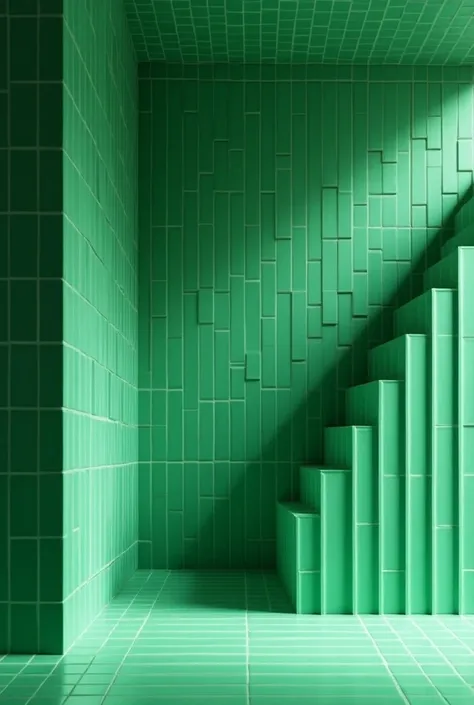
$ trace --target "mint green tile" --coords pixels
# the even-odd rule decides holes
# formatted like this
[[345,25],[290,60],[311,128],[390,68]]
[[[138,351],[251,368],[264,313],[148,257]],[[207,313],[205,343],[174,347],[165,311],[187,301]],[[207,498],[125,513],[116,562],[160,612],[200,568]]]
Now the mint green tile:
[[251,352],[246,354],[245,378],[247,381],[256,380],[260,380],[260,370],[261,366],[260,359],[260,354],[257,352]]
[[214,321],[214,295],[212,289],[201,289],[198,293],[198,322],[201,324],[212,324]]

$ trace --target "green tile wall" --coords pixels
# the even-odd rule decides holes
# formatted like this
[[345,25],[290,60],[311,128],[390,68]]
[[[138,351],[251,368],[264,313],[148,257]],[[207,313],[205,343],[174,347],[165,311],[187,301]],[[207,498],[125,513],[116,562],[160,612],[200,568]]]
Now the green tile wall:
[[68,646],[136,568],[138,528],[137,417],[137,87],[135,61],[122,4],[112,0],[91,3],[84,0],[64,0],[64,290],[63,484],[64,516],[64,646]]
[[21,0],[8,3],[0,1],[0,651],[38,651],[51,645],[49,628],[55,619],[53,603],[61,600],[62,564],[61,433],[62,379],[62,298],[61,293],[62,235],[61,150],[62,118],[62,26],[60,2],[40,3]]
[[299,465],[322,460],[322,428],[343,422],[345,388],[367,380],[368,348],[391,337],[393,308],[422,291],[422,272],[439,258],[441,246],[452,230],[452,210],[472,185],[473,68],[215,65],[199,67],[153,63],[140,65],[139,432],[139,564],[143,567],[252,567],[275,565],[275,499],[297,499]]

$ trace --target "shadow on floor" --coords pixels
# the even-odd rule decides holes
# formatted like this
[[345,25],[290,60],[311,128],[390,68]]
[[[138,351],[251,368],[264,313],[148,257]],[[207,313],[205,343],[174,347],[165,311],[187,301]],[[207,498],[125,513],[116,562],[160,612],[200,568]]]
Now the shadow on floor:
[[248,571],[184,570],[182,571],[138,571],[129,583],[128,589],[135,590],[140,589],[140,594],[146,595],[149,602],[155,596],[153,611],[174,611],[184,613],[191,610],[195,613],[198,610],[217,612],[261,612],[283,614],[291,614],[293,610],[276,572]]

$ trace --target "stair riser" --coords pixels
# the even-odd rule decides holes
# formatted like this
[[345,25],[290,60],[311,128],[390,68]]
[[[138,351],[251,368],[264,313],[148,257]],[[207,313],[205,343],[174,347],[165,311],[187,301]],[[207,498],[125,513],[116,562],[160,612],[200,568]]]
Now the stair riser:
[[474,446],[474,247],[463,247],[458,249],[459,263],[459,314],[458,337],[459,349],[458,366],[458,443],[459,477],[457,498],[459,509],[458,521],[459,529],[459,611],[464,614],[474,614],[474,481],[473,468]]
[[376,428],[357,429],[354,433],[354,441],[353,490],[352,494],[353,512],[353,563],[354,569],[353,580],[354,612],[358,614],[377,614],[379,610],[379,532],[377,444]]
[[325,458],[330,465],[352,467],[352,510],[353,598],[353,612],[359,614],[377,614],[379,609],[378,497],[377,445],[376,429],[369,427],[334,427],[325,429]]
[[332,471],[321,473],[321,494],[322,500],[321,529],[321,614],[351,614],[353,609],[352,560],[352,474],[348,472],[337,472]]
[[277,554],[277,571],[289,597],[295,609],[297,601],[297,544],[296,521],[292,520],[291,516],[281,505],[277,505],[276,528]]
[[425,291],[435,288],[456,288],[458,284],[459,255],[459,250],[458,250],[427,269],[424,275],[424,287]]
[[406,451],[406,545],[405,574],[406,582],[406,610],[408,614],[428,614],[431,609],[431,503],[430,446],[432,438],[430,404],[431,357],[429,353],[429,342],[427,338],[414,336],[407,339],[405,392],[406,404],[405,427]]
[[348,426],[346,427],[329,427],[324,430],[324,450],[325,464],[329,466],[338,467],[352,467],[353,459],[353,427]]
[[454,221],[454,228],[456,234],[462,231],[466,228],[474,223],[474,199],[470,198],[458,211],[455,216]]
[[474,222],[472,222],[454,236],[448,240],[442,249],[442,258],[447,257],[455,251],[459,246],[474,246]]
[[[407,613],[425,614],[429,612],[431,604],[431,581],[429,568],[431,544],[430,520],[420,526],[419,517],[430,514],[430,498],[428,480],[429,445],[431,441],[429,405],[429,396],[430,362],[428,352],[428,340],[426,336],[410,335],[398,338],[373,350],[370,357],[370,365],[371,373],[374,377],[404,380],[406,405],[405,412],[405,452],[406,474],[405,486],[406,526],[406,545],[404,549],[398,541],[391,549],[398,557],[391,569],[400,572],[405,571],[405,586],[406,608]],[[390,493],[395,480],[389,478],[384,480]],[[401,492],[401,483],[397,483],[396,491]],[[389,576],[386,580],[395,580],[396,576]],[[391,534],[384,531],[386,536]],[[390,496],[387,501],[391,503]]]
[[434,334],[436,328],[438,335],[452,334],[453,321],[457,321],[457,290],[434,289],[408,303],[395,312],[394,321],[394,329],[396,337],[407,334]]
[[321,610],[320,588],[321,580],[320,570],[321,560],[321,525],[319,516],[309,514],[301,516],[296,516],[283,505],[279,504],[277,508],[277,569],[283,584],[298,614],[319,614]]
[[379,592],[379,608],[382,613],[404,613],[406,606],[404,585],[405,557],[404,543],[405,531],[405,455],[404,450],[405,428],[404,420],[405,402],[404,385],[400,382],[387,381],[358,387],[349,391],[347,408],[349,423],[361,423],[374,425],[377,429],[378,459],[379,525],[379,545],[380,549],[379,562],[380,579]]
[[320,477],[319,471],[305,467],[302,467],[300,471],[300,489],[301,501],[314,509],[315,511],[320,512],[321,506]]

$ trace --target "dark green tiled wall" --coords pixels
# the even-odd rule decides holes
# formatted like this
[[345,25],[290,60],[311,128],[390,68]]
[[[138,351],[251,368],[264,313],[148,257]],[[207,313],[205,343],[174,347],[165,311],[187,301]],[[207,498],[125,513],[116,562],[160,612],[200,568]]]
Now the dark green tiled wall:
[[85,0],[64,0],[64,417],[64,640],[66,648],[116,592],[137,566],[138,505],[137,442],[137,97],[136,67],[122,3],[111,0],[90,3]]
[[62,598],[62,449],[61,445],[62,367],[62,188],[62,84],[62,26],[60,2],[41,3],[41,15],[36,1],[16,0],[8,4],[0,1],[0,653],[8,650],[33,652],[54,648],[55,626],[60,627],[60,602]]
[[472,184],[473,89],[471,68],[315,67],[167,66],[149,64],[140,66],[140,293],[139,302],[140,566],[145,567],[273,566],[275,555],[275,500],[296,495],[299,464],[322,459],[321,428],[343,421],[344,389],[366,378],[368,348],[392,335],[392,309],[420,289],[422,272],[438,255],[451,226],[450,213]]

